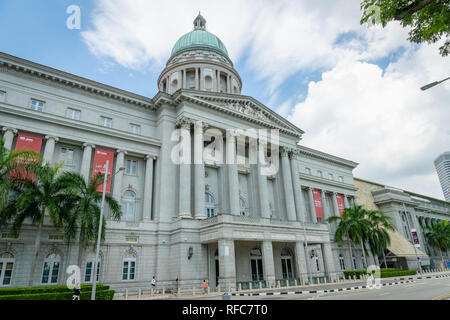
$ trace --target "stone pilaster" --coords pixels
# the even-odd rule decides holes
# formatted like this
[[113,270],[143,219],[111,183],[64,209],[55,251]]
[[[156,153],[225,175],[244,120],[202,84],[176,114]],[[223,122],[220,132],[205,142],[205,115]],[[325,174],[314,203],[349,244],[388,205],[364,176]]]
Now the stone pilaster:
[[90,176],[90,172],[92,153],[93,149],[95,149],[95,145],[87,143],[84,143],[83,146],[84,149],[83,154],[81,166],[80,173],[85,179],[86,183],[88,183]]
[[116,153],[117,153],[116,160],[116,167],[115,167],[117,172],[114,176],[113,192],[113,196],[120,204],[121,195],[122,183],[124,171],[119,171],[120,168],[125,167],[125,155],[128,153],[124,150],[117,150]]
[[236,133],[232,131],[227,131],[226,142],[226,153],[228,177],[228,189],[229,195],[230,213],[234,215],[240,215],[239,192],[239,182],[237,166],[236,161]]
[[203,158],[204,134],[204,130],[206,126],[201,121],[197,121],[194,125],[194,198],[195,196],[194,203],[195,209],[194,213],[194,217],[197,219],[206,217],[205,208],[205,170]]
[[308,275],[309,269],[307,262],[307,258],[305,253],[305,249],[304,242],[297,241],[295,244],[295,261],[296,267],[297,277],[301,279],[303,284],[307,282],[308,280]]
[[290,165],[291,169],[291,175],[293,183],[293,190],[295,205],[296,213],[297,217],[297,221],[305,221],[305,213],[303,207],[301,191],[301,185],[300,185],[298,168],[295,162],[299,157],[300,156],[300,152],[298,150],[294,150],[291,155]]
[[312,190],[314,189],[310,188],[309,187],[308,192],[309,199],[311,214],[311,218],[313,223],[317,223],[317,216],[315,210],[314,199]]
[[321,249],[323,257],[326,274],[328,276],[332,278],[330,279],[335,279],[336,277],[336,272],[334,260],[330,241],[326,243],[322,243],[321,245]]
[[191,153],[190,130],[193,121],[188,119],[184,119],[179,126],[182,131],[182,136],[185,137],[189,136],[188,141],[183,142],[183,155],[180,160],[179,169],[179,217],[192,217],[191,208]]
[[219,283],[222,289],[223,290],[232,289],[232,290],[236,288],[236,276],[235,253],[234,240],[230,239],[221,239],[218,241],[219,251]]
[[257,173],[258,186],[257,184],[259,200],[260,213],[262,218],[270,218],[271,213],[268,194],[267,180],[267,176],[262,174],[262,164],[265,159],[264,151],[266,150],[265,147],[266,142],[260,140],[258,154],[257,169]]
[[264,279],[266,280],[268,288],[274,285],[275,285],[275,270],[273,252],[273,248],[272,243],[270,240],[266,240],[262,242],[262,253],[263,265]]

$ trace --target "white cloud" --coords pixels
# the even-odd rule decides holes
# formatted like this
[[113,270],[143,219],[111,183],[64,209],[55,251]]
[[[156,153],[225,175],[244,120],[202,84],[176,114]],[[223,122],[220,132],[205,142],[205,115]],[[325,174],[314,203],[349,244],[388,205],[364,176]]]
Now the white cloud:
[[307,132],[303,144],[357,161],[360,165],[355,172],[356,176],[437,197],[443,198],[432,161],[439,155],[450,148],[450,136],[448,132],[450,120],[450,84],[445,84],[423,92],[419,88],[423,85],[448,76],[449,58],[441,58],[436,46],[422,46],[418,51],[408,50],[398,61],[389,65],[384,74],[377,65],[359,61],[353,57],[341,60],[332,70],[323,73],[321,81],[310,83],[307,97],[304,102],[297,104],[289,119]]
[[[386,32],[375,28],[369,29],[359,24],[360,15],[359,0],[315,1],[282,0],[278,1],[262,0],[231,0],[224,2],[201,0],[194,2],[169,0],[163,1],[133,0],[97,0],[97,6],[92,18],[93,28],[82,33],[83,39],[93,53],[100,57],[109,57],[126,67],[136,69],[145,68],[148,64],[161,67],[168,58],[171,50],[177,39],[192,29],[192,23],[199,9],[207,20],[207,29],[218,36],[226,45],[233,61],[246,58],[248,68],[254,72],[258,80],[267,80],[267,85],[272,92],[286,79],[300,70],[304,72],[333,67],[348,50],[355,50],[355,54],[368,58],[380,57],[406,43],[406,31],[397,25],[390,25]],[[335,43],[340,34],[352,32],[358,36],[357,49]]]

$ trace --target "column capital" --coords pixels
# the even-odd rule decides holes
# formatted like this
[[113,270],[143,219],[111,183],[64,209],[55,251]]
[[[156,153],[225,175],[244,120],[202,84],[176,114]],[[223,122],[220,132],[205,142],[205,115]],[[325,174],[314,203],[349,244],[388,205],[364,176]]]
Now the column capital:
[[4,132],[9,132],[7,131],[14,133],[12,134],[17,134],[18,132],[18,130],[14,128],[8,127],[3,127],[2,130]]
[[159,157],[158,156],[152,155],[146,155],[145,158],[147,160],[151,159],[155,160]]
[[60,141],[59,140],[59,138],[54,136],[46,135],[45,138],[45,140],[49,140],[52,139],[56,142]]
[[117,154],[122,153],[125,155],[127,155],[127,151],[122,149],[117,149],[116,152]]
[[286,147],[280,146],[279,148],[281,155],[281,157],[288,157],[290,152],[291,152],[292,149],[288,147]]
[[233,138],[237,137],[239,135],[237,131],[234,129],[226,129],[226,137],[229,138],[227,137]]
[[289,153],[291,159],[299,159],[300,157],[300,150],[293,148],[292,148]]
[[[211,126],[207,123],[201,120],[191,120],[193,123],[195,128],[201,128],[206,129]],[[203,132],[204,131],[200,132],[203,133]]]
[[178,119],[177,119],[175,123],[175,126],[178,128],[186,129],[190,130],[191,127],[193,123],[194,125],[194,120],[191,119],[186,117],[182,117]]
[[93,149],[95,149],[96,145],[91,143],[83,143],[83,148],[90,147]]

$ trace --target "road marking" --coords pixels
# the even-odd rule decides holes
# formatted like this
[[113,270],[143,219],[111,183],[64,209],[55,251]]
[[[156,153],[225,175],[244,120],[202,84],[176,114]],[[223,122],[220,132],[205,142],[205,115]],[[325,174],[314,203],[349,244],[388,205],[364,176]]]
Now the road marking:
[[379,294],[379,296],[382,296],[392,294],[390,293],[383,293]]
[[431,300],[443,300],[449,297],[450,297],[450,292],[445,294],[444,294],[434,298]]

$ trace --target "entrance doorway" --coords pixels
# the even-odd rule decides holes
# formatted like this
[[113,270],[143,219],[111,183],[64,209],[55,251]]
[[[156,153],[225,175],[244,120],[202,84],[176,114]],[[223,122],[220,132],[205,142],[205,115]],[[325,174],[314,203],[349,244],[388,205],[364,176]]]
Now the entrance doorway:
[[292,260],[292,255],[289,249],[285,248],[281,250],[281,257],[282,273],[283,279],[293,279],[294,277],[293,267]]
[[216,287],[218,286],[219,282],[219,278],[220,274],[219,269],[219,264],[218,249],[216,249],[215,252],[215,282]]
[[261,249],[259,248],[255,248],[251,250],[250,258],[251,262],[251,267],[252,281],[260,281],[264,280],[262,257]]

